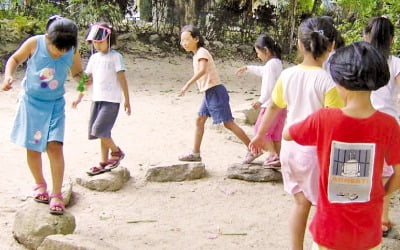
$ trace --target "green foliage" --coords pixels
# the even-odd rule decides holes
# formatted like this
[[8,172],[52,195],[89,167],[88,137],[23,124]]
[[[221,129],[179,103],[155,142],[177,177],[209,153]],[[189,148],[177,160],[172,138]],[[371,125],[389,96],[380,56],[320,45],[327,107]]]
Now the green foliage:
[[[335,13],[338,24],[338,28],[342,33],[343,37],[345,38],[346,44],[356,41],[362,40],[362,33],[365,26],[368,22],[370,18],[377,16],[386,15],[391,20],[394,25],[399,22],[400,14],[400,1],[396,0],[382,0],[378,1],[372,0],[339,0],[340,9]],[[395,27],[395,39],[392,48],[392,53],[396,55],[400,55],[400,42],[399,35],[400,37],[399,29]]]
[[70,0],[67,8],[66,8],[72,20],[75,20],[81,29],[88,29],[89,25],[100,21],[109,23],[117,30],[121,29],[126,25],[122,22],[123,18],[122,12],[119,7],[114,0],[110,1],[84,0]]

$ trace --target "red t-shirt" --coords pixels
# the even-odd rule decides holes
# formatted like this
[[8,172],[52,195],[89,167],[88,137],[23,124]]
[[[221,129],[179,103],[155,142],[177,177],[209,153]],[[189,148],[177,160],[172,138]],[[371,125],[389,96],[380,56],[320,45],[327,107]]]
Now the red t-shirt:
[[395,120],[390,116],[378,111],[368,118],[358,119],[347,116],[339,109],[321,109],[311,115],[304,120],[291,126],[289,132],[293,139],[301,145],[316,145],[320,170],[319,187],[319,193],[316,212],[310,226],[310,230],[316,243],[327,248],[352,250],[367,249],[377,246],[381,241],[381,219],[384,191],[382,180],[382,173],[384,158],[389,165],[400,163],[400,128]]

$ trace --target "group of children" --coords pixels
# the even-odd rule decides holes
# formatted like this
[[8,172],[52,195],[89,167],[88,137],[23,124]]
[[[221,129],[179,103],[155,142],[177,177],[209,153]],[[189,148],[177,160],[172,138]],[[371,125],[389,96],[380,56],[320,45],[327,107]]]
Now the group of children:
[[[400,132],[394,94],[400,83],[400,60],[390,54],[390,46],[394,36],[394,27],[386,17],[373,18],[364,30],[365,42],[357,42],[339,49],[340,36],[329,17],[313,17],[302,22],[298,31],[298,48],[303,58],[300,64],[283,70],[279,45],[267,34],[261,35],[255,43],[255,51],[265,66],[250,65],[239,68],[236,73],[240,75],[247,71],[262,76],[261,96],[252,106],[261,109],[255,127],[255,137],[251,140],[235,122],[230,108],[228,91],[221,82],[211,54],[204,46],[204,40],[197,27],[190,25],[183,26],[180,36],[181,46],[187,51],[193,53],[193,75],[179,91],[179,96],[183,96],[194,83],[204,95],[196,121],[194,144],[191,151],[179,157],[180,161],[201,161],[200,151],[206,120],[211,116],[214,124],[222,123],[244,143],[248,151],[243,163],[250,163],[265,151],[269,154],[264,162],[264,166],[277,168],[281,166],[285,190],[294,196],[294,204],[290,217],[291,249],[302,249],[307,221],[311,205],[316,205],[317,209],[310,227],[316,249],[379,249],[383,230],[386,234],[391,225],[388,215],[388,196],[400,186],[400,155],[396,152],[400,142]],[[29,38],[7,61],[2,90],[12,89],[13,75],[18,65],[28,60],[26,74],[22,82],[23,92],[20,98],[17,114],[12,132],[12,142],[27,148],[27,162],[36,183],[34,199],[39,202],[50,203],[50,214],[63,214],[64,208],[61,193],[64,166],[63,145],[65,115],[64,84],[68,73],[78,79],[84,74],[88,75],[87,85],[93,84],[93,100],[89,125],[89,139],[100,138],[101,150],[101,162],[89,170],[88,175],[101,174],[118,166],[125,155],[112,139],[111,130],[116,120],[123,93],[125,111],[129,115],[131,111],[125,69],[121,55],[110,47],[115,43],[115,35],[111,26],[105,23],[98,23],[91,26],[86,37],[98,52],[90,57],[86,70],[82,72],[81,60],[77,50],[77,28],[74,22],[66,18],[57,17],[50,20],[45,34]],[[43,176],[41,153],[46,151],[49,157],[53,184],[52,194],[48,195],[46,182]],[[85,93],[81,93],[73,103],[73,108],[78,105]],[[328,65],[327,70],[323,69],[323,64]]]

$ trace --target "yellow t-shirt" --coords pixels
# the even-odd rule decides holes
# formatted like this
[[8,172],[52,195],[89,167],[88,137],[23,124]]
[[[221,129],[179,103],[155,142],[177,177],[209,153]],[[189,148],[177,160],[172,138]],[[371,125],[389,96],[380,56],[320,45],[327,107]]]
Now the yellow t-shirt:
[[210,88],[220,84],[220,79],[216,70],[216,67],[213,59],[209,51],[202,47],[200,47],[194,55],[193,58],[193,67],[195,75],[200,69],[199,68],[199,60],[202,59],[206,59],[207,61],[205,74],[200,78],[197,81],[197,85],[200,92],[203,92]]
[[312,113],[321,108],[326,107],[343,107],[343,102],[336,89],[335,84],[330,76],[326,71],[319,67],[305,66],[301,64],[284,70],[279,77],[272,93],[272,100],[278,107],[283,108],[287,107],[288,112],[287,117],[287,126],[302,120]]

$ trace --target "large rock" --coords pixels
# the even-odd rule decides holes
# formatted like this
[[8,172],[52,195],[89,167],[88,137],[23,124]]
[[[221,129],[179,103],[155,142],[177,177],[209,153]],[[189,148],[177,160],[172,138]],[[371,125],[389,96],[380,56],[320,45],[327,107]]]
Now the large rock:
[[73,194],[73,184],[71,179],[69,179],[68,182],[64,182],[63,186],[62,187],[62,191],[63,201],[65,206],[68,207],[71,202]]
[[44,240],[37,250],[117,250],[120,249],[104,241],[91,238],[75,234],[64,235],[58,234],[56,235],[51,235],[45,238]]
[[231,179],[236,179],[248,181],[253,182],[263,182],[280,181],[282,180],[282,176],[280,171],[274,169],[266,168],[262,165],[250,164],[245,164],[237,163],[230,166],[227,171],[227,177]]
[[29,200],[17,211],[14,222],[13,229],[13,236],[17,241],[29,249],[36,249],[47,236],[55,234],[70,234],[74,232],[76,225],[74,216],[67,211],[64,212],[64,215],[53,215],[49,213],[49,206],[46,204],[42,204]]
[[250,104],[246,103],[234,108],[236,109],[234,109],[232,112],[232,113],[235,119],[235,122],[245,125],[253,125],[256,123],[260,109],[255,109],[250,106]]
[[171,182],[178,181],[176,182],[182,181],[198,179],[203,178],[206,174],[205,167],[204,163],[198,162],[193,163],[184,163],[176,164],[161,166],[154,167],[149,169],[146,174],[146,181],[163,182]]
[[84,177],[80,178],[76,178],[76,182],[80,185],[89,189],[99,191],[115,191],[120,190],[123,186],[130,178],[130,173],[128,169],[121,166],[111,171],[103,173],[98,175],[92,176],[85,175]]

